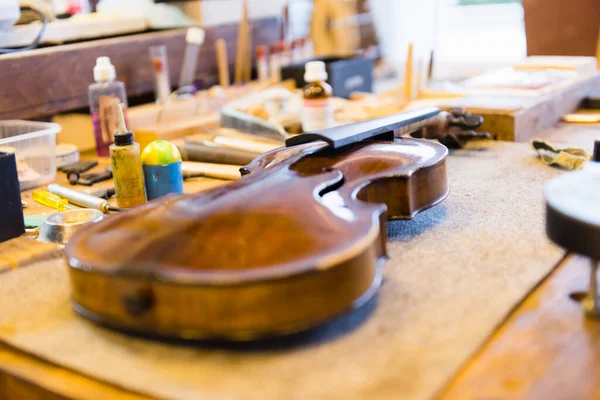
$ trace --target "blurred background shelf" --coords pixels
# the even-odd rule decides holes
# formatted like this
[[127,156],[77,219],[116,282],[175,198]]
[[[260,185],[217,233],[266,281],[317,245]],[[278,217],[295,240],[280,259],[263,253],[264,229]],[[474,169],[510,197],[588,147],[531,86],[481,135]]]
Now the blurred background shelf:
[[[175,83],[180,70],[185,48],[185,29],[174,30],[149,32],[131,35],[44,48],[0,56],[0,81],[5,83],[3,92],[0,98],[0,119],[20,119],[43,118],[61,112],[88,107],[88,86],[93,80],[93,69],[97,57],[104,56],[110,57],[117,70],[117,76],[126,83],[129,98],[153,93],[153,75],[147,48],[154,45],[166,45],[168,49],[169,69],[171,81]],[[206,28],[206,38],[198,64],[197,78],[211,82],[216,75],[217,65],[214,45],[215,39],[224,38],[227,42],[227,50],[230,62],[235,61],[235,47],[237,35],[237,23],[230,23]],[[271,17],[252,20],[252,43],[257,44],[268,44],[280,38],[280,24],[278,18]]]

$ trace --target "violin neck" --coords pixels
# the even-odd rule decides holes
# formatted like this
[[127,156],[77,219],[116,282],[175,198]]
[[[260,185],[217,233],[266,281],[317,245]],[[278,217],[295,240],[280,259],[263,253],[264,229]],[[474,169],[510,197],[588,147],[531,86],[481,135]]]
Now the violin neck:
[[430,130],[434,132],[439,132],[443,131],[447,128],[448,114],[447,112],[440,112],[435,115],[425,119],[406,125],[394,130],[393,133],[394,137],[396,138],[416,132],[420,130],[425,129]]
[[[338,149],[344,146],[360,142],[375,137],[385,137],[387,134],[393,137],[396,131],[404,132],[409,128],[418,130],[420,125],[424,126],[428,126],[432,123],[437,124],[440,120],[433,118],[440,114],[440,109],[434,107],[421,109],[408,111],[385,117],[327,129],[319,131],[310,132],[294,136],[286,140],[286,146],[290,147],[306,143],[317,141],[321,141],[325,142],[333,149]],[[433,119],[433,121],[427,121]]]

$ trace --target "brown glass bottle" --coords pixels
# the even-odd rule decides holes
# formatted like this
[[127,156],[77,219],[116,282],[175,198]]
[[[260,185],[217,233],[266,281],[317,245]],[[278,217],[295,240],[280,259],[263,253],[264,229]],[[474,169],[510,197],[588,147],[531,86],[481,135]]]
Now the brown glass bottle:
[[303,89],[303,102],[302,121],[303,131],[307,132],[324,129],[332,127],[334,123],[332,97],[332,87],[326,82],[327,76],[325,65],[322,61],[314,61],[306,64],[306,70],[304,78],[307,83]]
[[306,84],[303,89],[303,97],[305,100],[322,99],[330,98],[332,95],[332,88],[326,81],[320,80],[319,81],[311,82]]

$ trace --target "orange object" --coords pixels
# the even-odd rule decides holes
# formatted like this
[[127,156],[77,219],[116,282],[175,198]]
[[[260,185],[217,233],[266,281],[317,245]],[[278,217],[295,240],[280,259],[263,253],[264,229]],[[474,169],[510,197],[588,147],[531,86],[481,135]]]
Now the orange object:
[[404,93],[404,101],[409,102],[413,99],[413,67],[414,69],[413,62],[413,44],[409,43],[408,45],[406,62],[405,65]]

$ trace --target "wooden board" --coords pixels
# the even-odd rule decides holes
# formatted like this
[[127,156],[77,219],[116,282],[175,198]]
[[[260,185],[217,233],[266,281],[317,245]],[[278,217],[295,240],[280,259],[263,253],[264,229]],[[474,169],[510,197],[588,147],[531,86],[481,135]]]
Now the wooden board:
[[518,308],[457,376],[441,395],[441,399],[596,399],[600,398],[600,359],[600,321],[585,319],[579,303],[570,298],[571,293],[586,291],[589,278],[589,261],[582,257],[571,256],[566,259]]
[[489,95],[476,95],[443,101],[450,106],[444,108],[459,106],[467,108],[471,112],[482,115],[484,120],[481,130],[490,132],[500,140],[526,142],[536,137],[542,132],[550,128],[560,121],[563,115],[570,113],[578,109],[583,99],[594,91],[600,89],[600,73],[539,98],[529,97]]
[[[185,47],[185,30],[173,30],[162,32],[153,32],[39,49],[19,53],[0,55],[0,79],[6,89],[0,99],[0,119],[23,119],[43,117],[59,112],[88,107],[88,87],[93,81],[93,69],[97,56],[109,56],[117,71],[117,78],[125,82],[129,96],[137,96],[153,92],[153,75],[147,48],[153,45],[166,45],[168,49],[168,59],[171,82],[177,82]],[[214,43],[217,38],[225,38],[230,45],[228,49],[230,61],[234,59],[237,23],[207,28],[205,43],[202,47],[197,72],[198,77],[216,76],[216,57]],[[252,42],[256,44],[266,44],[278,37],[278,21],[274,18],[252,21]]]

